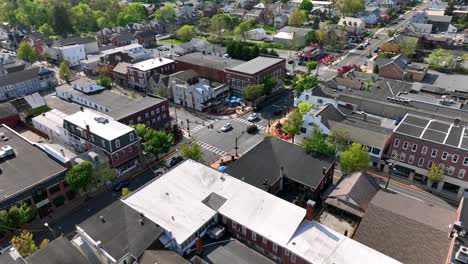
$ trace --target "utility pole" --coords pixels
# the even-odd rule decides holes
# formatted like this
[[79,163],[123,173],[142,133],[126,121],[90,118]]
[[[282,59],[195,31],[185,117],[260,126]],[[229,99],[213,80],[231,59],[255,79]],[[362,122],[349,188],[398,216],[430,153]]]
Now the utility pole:
[[244,133],[244,131],[242,131],[241,135],[240,135],[237,137],[235,137],[235,156],[238,157],[238,140]]
[[391,159],[389,162],[389,174],[386,182],[385,189],[389,189],[388,188],[389,183],[394,171],[394,167],[396,162],[394,161],[396,160]]
[[188,136],[191,137],[190,133],[189,120],[190,119],[185,120],[187,121],[187,126]]

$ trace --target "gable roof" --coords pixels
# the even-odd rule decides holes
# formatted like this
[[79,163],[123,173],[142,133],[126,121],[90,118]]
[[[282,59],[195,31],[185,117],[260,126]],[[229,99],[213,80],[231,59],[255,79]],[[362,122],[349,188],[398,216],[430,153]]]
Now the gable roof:
[[280,168],[283,167],[284,176],[290,179],[303,184],[312,188],[316,188],[323,178],[322,169],[324,167],[328,169],[333,163],[332,161],[316,158],[306,153],[302,147],[279,139],[274,137],[266,137],[265,139],[227,168],[226,173],[227,173],[252,185],[263,190],[268,189],[265,185],[265,181],[269,185],[274,184],[280,177]]
[[354,236],[355,240],[362,243],[395,259],[407,264],[436,264],[445,263],[450,241],[447,237],[450,230],[448,226],[452,223],[455,218],[455,212],[447,208],[432,204],[428,204],[420,200],[394,192],[382,189],[373,198]]
[[75,248],[67,238],[62,236],[52,241],[46,246],[42,248],[35,252],[31,255],[26,258],[26,262],[29,264],[88,264],[88,261],[82,253]]
[[[102,248],[108,252],[114,259],[118,260],[128,253],[136,257],[141,256],[146,249],[163,234],[163,229],[157,225],[150,221],[135,210],[128,206],[119,199],[78,225],[81,229],[95,241],[101,241]],[[139,223],[141,218],[144,224]],[[102,215],[103,221],[100,218]]]
[[316,116],[320,116],[321,118],[321,123],[325,125],[328,128],[330,128],[329,123],[328,121],[331,120],[342,121],[346,119],[346,115],[331,104],[327,104],[313,114]]
[[189,264],[192,262],[190,262],[179,255],[176,252],[168,250],[145,250],[138,263],[141,264]]
[[122,33],[114,35],[111,39],[111,41],[130,41],[135,39],[133,35],[131,33],[127,32],[122,32]]

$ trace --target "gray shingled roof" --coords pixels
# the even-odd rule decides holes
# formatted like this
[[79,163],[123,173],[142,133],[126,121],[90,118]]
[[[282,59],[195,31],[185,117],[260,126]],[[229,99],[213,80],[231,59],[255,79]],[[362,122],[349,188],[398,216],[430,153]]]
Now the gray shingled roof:
[[69,240],[64,237],[59,237],[51,242],[45,247],[38,250],[25,259],[28,264],[88,264],[89,262],[85,257],[78,249],[73,246]]
[[249,61],[228,69],[229,71],[233,71],[252,75],[263,70],[273,66],[280,63],[284,63],[285,59],[282,58],[270,57],[259,56]]

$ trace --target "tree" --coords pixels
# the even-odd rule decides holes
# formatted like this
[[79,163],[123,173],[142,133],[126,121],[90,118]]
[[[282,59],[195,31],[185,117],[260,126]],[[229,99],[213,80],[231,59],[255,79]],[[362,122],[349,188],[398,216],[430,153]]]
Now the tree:
[[70,16],[73,27],[73,29],[77,32],[93,32],[97,30],[98,28],[97,22],[95,18],[94,11],[87,4],[83,3],[79,3],[79,4],[75,6],[70,9]]
[[336,4],[338,8],[339,9],[340,9],[342,13],[355,17],[357,13],[361,12],[365,10],[365,0],[338,0]]
[[305,35],[306,44],[312,44],[310,43],[317,44],[319,43],[319,39],[315,31],[314,30],[310,30],[312,31],[307,32],[306,37]]
[[150,129],[148,129],[147,134],[146,132],[143,142],[144,140],[144,150],[149,153],[151,153],[156,156],[157,159],[159,159],[159,155],[168,152],[172,146],[174,142],[174,138],[173,138],[172,134],[168,134],[167,132]]
[[262,82],[263,86],[263,93],[267,95],[271,94],[271,93],[276,86],[277,86],[277,82],[276,80],[271,78],[267,78]]
[[312,75],[307,75],[309,76],[301,77],[296,81],[294,88],[294,89],[299,92],[303,92],[303,91],[311,89],[317,86],[318,85],[318,81],[317,77]]
[[33,239],[33,235],[30,233],[26,231],[22,231],[20,235],[18,236],[14,236],[11,240],[12,245],[17,249],[20,255],[24,258],[30,255],[39,249],[47,245],[49,241],[45,238],[40,244],[40,246],[36,245],[36,244]]
[[206,30],[210,27],[211,23],[211,19],[207,17],[203,17],[199,19],[199,27],[204,30]]
[[431,180],[432,183],[438,183],[442,181],[444,177],[444,173],[442,169],[440,169],[439,165],[435,164],[434,163],[427,175],[428,179]]
[[235,28],[234,32],[236,36],[241,36],[243,41],[247,40],[246,39],[246,32],[249,31],[252,25],[252,21],[250,20],[242,22],[236,27]]
[[187,25],[183,25],[179,30],[178,29],[175,35],[176,38],[185,42],[189,41],[194,37],[196,36],[196,30],[194,26]]
[[40,26],[38,30],[39,30],[39,32],[43,33],[46,38],[48,38],[54,35],[55,34],[53,28],[48,24],[46,23],[41,26]]
[[143,141],[147,133],[150,129],[144,124],[138,123],[140,124],[132,125],[130,126],[133,128],[134,128],[138,136],[139,137],[140,137]]
[[263,85],[259,84],[249,84],[244,88],[243,93],[245,100],[252,102],[253,102],[264,94],[264,89]]
[[29,62],[34,62],[37,60],[37,56],[36,52],[32,46],[26,41],[22,41],[24,42],[21,42],[17,51],[17,58],[22,59]]
[[307,153],[316,153],[329,156],[333,156],[335,153],[335,147],[331,144],[329,142],[324,134],[323,135],[321,131],[319,128],[315,127],[313,131],[309,137],[305,138],[303,142],[303,146]]
[[310,13],[312,11],[313,7],[313,5],[311,1],[309,0],[302,0],[302,1],[299,6],[299,9],[306,11],[308,13]]
[[112,87],[112,82],[111,78],[108,77],[104,75],[100,75],[99,77],[99,81],[98,79],[97,84],[106,88],[107,89],[111,89]]
[[59,78],[66,81],[67,82],[69,82],[73,76],[72,77],[72,73],[70,69],[69,62],[66,60],[65,60],[61,62],[59,68]]
[[203,157],[202,158],[202,153],[201,149],[199,145],[192,142],[193,143],[181,145],[183,146],[181,148],[183,158],[187,159],[191,159],[197,161],[202,161]]
[[299,134],[302,126],[303,120],[303,115],[298,111],[294,111],[293,113],[289,115],[289,119],[286,120],[283,125],[282,129],[287,133],[291,135],[292,135],[292,143],[294,143],[295,139],[295,135]]
[[418,39],[414,37],[402,37],[397,43],[400,48],[400,53],[403,54],[408,57],[412,57],[416,52],[417,45]]
[[212,16],[211,21],[210,32],[215,35],[219,40],[222,36],[222,35],[224,32],[228,27],[227,19],[225,18],[228,17],[224,14],[216,14]]
[[348,144],[349,138],[349,131],[345,129],[340,129],[335,128],[331,129],[331,132],[328,137],[328,141],[336,147],[336,152],[346,150]]
[[298,106],[299,113],[304,114],[308,113],[313,107],[313,104],[307,101],[303,101],[299,103]]
[[26,203],[22,203],[17,207],[18,209],[18,216],[19,220],[18,225],[21,226],[28,223],[33,219],[35,214],[31,207],[27,204]]
[[147,18],[147,12],[145,7],[140,3],[130,3],[125,10],[126,14],[130,16],[135,18],[137,21],[141,21]]
[[395,35],[396,31],[397,30],[389,30],[388,29],[387,34],[389,37],[393,37]]
[[377,65],[376,64],[373,70],[374,75],[375,74],[379,74],[379,66]]
[[131,192],[128,188],[122,188],[121,193],[121,199],[123,199],[132,193]]
[[73,26],[71,20],[71,18],[65,3],[63,2],[58,1],[54,1],[54,3],[51,8],[51,15],[50,13],[51,21],[51,25],[54,30],[54,32],[58,34],[59,35],[64,36],[68,33],[73,33]]
[[310,72],[312,71],[316,69],[317,69],[318,66],[318,62],[316,61],[311,61],[307,63],[307,66],[308,74],[312,73]]
[[88,161],[83,162],[74,166],[66,173],[65,180],[73,189],[81,191],[86,192],[89,188],[95,181],[94,176],[94,171],[92,163]]
[[449,15],[450,16],[452,15],[454,10],[455,10],[455,2],[454,0],[450,0],[449,2],[448,0],[448,4],[445,10],[445,15]]
[[431,68],[438,69],[448,68],[452,68],[454,63],[453,56],[452,54],[443,50],[439,48],[431,53],[428,58],[427,60]]
[[173,5],[166,5],[155,12],[155,17],[160,21],[168,21],[176,17],[176,13],[174,8]]
[[308,18],[307,13],[303,10],[294,10],[290,15],[288,20],[288,24],[289,26],[298,27],[302,26],[307,20]]
[[340,163],[341,169],[344,173],[350,173],[364,170],[364,169],[368,168],[370,160],[370,156],[368,152],[368,148],[363,146],[358,143],[352,143],[349,149],[343,152],[342,152],[339,163]]

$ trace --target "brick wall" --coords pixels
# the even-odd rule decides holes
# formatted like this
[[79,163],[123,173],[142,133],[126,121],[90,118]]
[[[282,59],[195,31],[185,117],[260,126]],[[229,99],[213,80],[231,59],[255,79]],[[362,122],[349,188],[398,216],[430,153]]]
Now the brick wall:
[[404,72],[394,64],[389,64],[385,66],[380,68],[379,71],[379,76],[387,78],[395,79],[400,80],[404,80]]
[[196,65],[189,63],[179,61],[175,61],[175,71],[193,70],[203,78],[213,81],[217,82],[224,83],[225,79],[225,73],[224,69],[211,68],[211,67],[200,65]]
[[[141,111],[120,119],[118,121],[127,125],[137,124],[138,123],[145,124],[150,123],[150,127],[155,128],[162,128],[166,127],[169,123],[170,119],[169,112],[169,104],[167,100],[165,100],[157,104],[151,106]],[[142,119],[139,121],[138,116]]]

